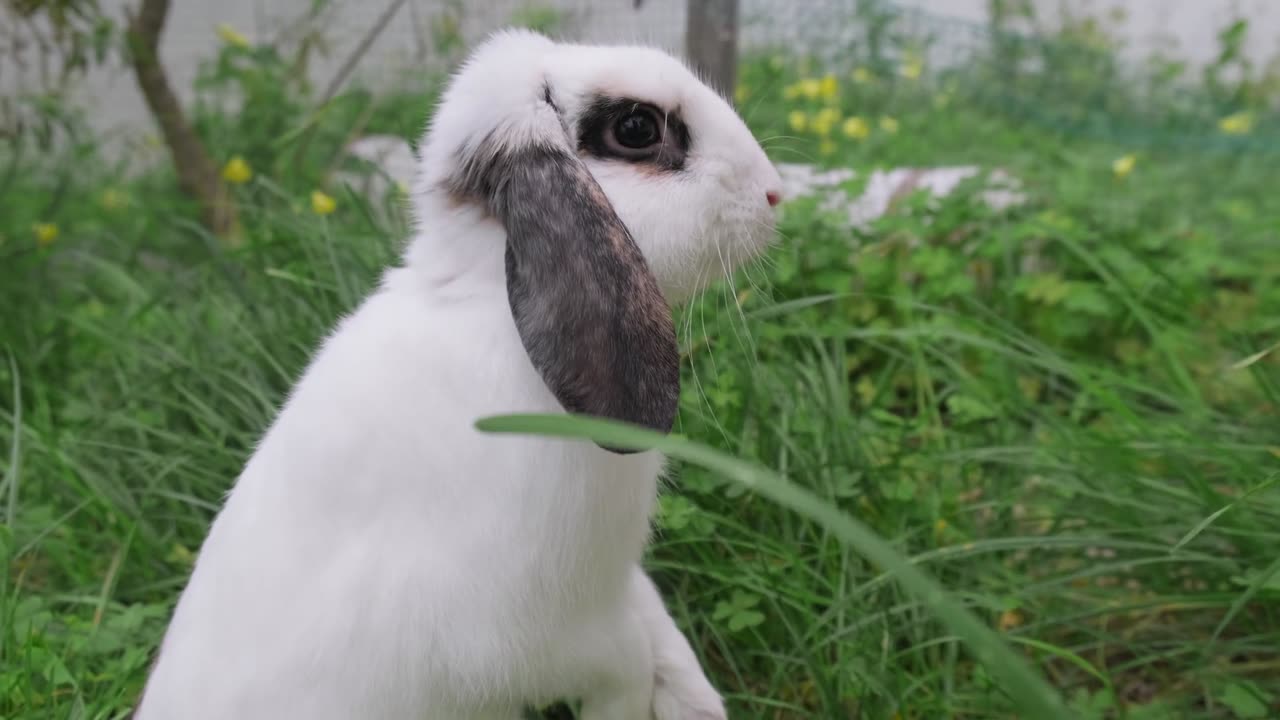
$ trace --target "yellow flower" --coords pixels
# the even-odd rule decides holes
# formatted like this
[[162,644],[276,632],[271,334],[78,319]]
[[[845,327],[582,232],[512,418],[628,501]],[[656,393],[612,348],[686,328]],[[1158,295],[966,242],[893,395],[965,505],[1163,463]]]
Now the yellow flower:
[[836,147],[835,143],[829,139],[825,139],[820,142],[818,150],[820,155],[827,156],[834,154]]
[[1024,623],[1024,617],[1016,610],[1007,610],[1000,615],[997,623],[1000,630],[1005,631],[1018,627]]
[[936,520],[934,528],[936,533],[940,534],[944,532],[948,529],[949,525],[948,521],[942,518]]
[[796,132],[804,132],[808,126],[808,117],[804,111],[796,110],[788,114],[788,123],[791,129]]
[[923,60],[918,56],[913,55],[906,58],[900,68],[900,75],[904,78],[910,80],[916,80],[922,75],[924,66]]
[[1133,170],[1136,164],[1137,157],[1132,154],[1126,154],[1113,161],[1112,168],[1114,175],[1118,178],[1122,179],[1129,175]]
[[899,128],[899,123],[894,117],[885,116],[880,118],[879,125],[881,130],[889,134],[894,134],[898,132]]
[[828,74],[819,81],[819,86],[818,93],[820,97],[826,100],[833,100],[838,96],[839,90],[838,81],[834,75]]
[[820,136],[825,137],[829,136],[837,122],[840,120],[840,113],[838,109],[832,108],[824,108],[816,113],[812,118],[811,123],[811,127],[814,133]]
[[807,78],[799,81],[798,85],[799,93],[807,99],[813,100],[818,98],[822,92],[822,81],[811,78]]
[[874,81],[874,78],[870,71],[862,67],[857,67],[852,73],[852,78],[855,83],[862,84],[868,84]]
[[227,162],[222,171],[222,177],[228,182],[235,184],[243,184],[248,182],[253,176],[253,171],[247,162],[241,156],[235,155]]
[[316,190],[311,193],[311,204],[313,212],[322,216],[330,214],[336,209],[336,201],[330,196],[319,190]]
[[736,103],[741,103],[748,99],[750,92],[746,85],[739,85],[734,92],[734,98]]
[[250,44],[247,38],[228,24],[223,23],[216,26],[216,32],[218,36],[225,44],[239,48],[247,48]]
[[1240,112],[1225,117],[1220,120],[1218,124],[1220,131],[1229,135],[1241,135],[1248,134],[1252,129],[1254,120],[1252,114],[1247,112]]
[[47,246],[53,243],[57,238],[59,234],[59,229],[57,225],[53,223],[42,222],[33,225],[33,231],[37,241],[40,246]]
[[106,210],[113,211],[125,207],[128,203],[128,198],[121,192],[115,189],[110,188],[102,192],[100,199],[100,206]]
[[878,391],[874,382],[867,375],[863,375],[854,388],[861,401],[865,404],[870,405],[875,399]]
[[868,138],[871,132],[871,128],[864,118],[855,116],[847,119],[844,123],[842,128],[844,136],[857,140],[862,140]]

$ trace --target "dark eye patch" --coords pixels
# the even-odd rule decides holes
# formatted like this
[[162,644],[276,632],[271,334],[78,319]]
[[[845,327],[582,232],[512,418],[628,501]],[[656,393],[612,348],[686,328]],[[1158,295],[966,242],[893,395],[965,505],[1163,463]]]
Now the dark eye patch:
[[642,101],[630,98],[598,96],[588,102],[580,116],[578,124],[578,148],[580,152],[600,159],[614,159],[649,166],[660,171],[679,171],[684,167],[690,147],[690,133],[677,112],[667,111]]

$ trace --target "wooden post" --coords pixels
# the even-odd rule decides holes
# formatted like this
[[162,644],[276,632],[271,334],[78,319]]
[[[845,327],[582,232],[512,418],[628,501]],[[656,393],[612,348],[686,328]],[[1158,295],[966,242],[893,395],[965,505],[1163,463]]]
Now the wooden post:
[[706,82],[732,102],[736,82],[739,0],[687,0],[686,56],[693,69],[703,77]]

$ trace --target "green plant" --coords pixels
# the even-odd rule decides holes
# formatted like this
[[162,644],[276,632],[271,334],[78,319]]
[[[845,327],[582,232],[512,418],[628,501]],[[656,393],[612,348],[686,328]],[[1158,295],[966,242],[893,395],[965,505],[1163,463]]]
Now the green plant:
[[[677,312],[684,374],[678,437],[663,441],[676,458],[647,563],[737,719],[1012,717],[1039,675],[1064,698],[1072,718],[1214,718],[1274,716],[1279,695],[1280,597],[1276,590],[1280,513],[1280,266],[1273,162],[1259,155],[1061,132],[965,94],[989,75],[983,63],[937,72],[885,47],[886,67],[823,73],[790,56],[750,58],[742,67],[741,110],[775,157],[857,169],[846,190],[858,193],[872,167],[974,163],[1018,177],[1025,201],[998,211],[985,204],[980,176],[942,200],[905,192],[879,220],[859,226],[813,197],[784,204],[776,247]],[[435,89],[384,96],[353,88],[291,123],[270,114],[309,107],[307,89],[288,80],[289,54],[240,49],[214,61],[199,116],[218,162],[240,153],[254,177],[236,188],[245,235],[237,248],[210,241],[165,171],[123,172],[86,132],[77,143],[0,143],[0,717],[125,717],[140,689],[170,608],[220,500],[318,341],[394,260],[406,229],[328,179],[344,139],[366,129],[415,136]],[[998,668],[972,652],[974,638],[999,637]],[[291,174],[296,138],[314,124],[314,142]],[[317,216],[308,195],[326,186],[334,212]],[[919,578],[945,588],[945,618]],[[792,130],[793,112],[827,123]],[[54,107],[71,127],[76,113]],[[1122,93],[1146,92],[1136,79]]]
[[456,59],[465,49],[465,44],[461,29],[462,20],[465,6],[461,0],[447,0],[440,11],[434,14],[430,22],[430,33],[436,54],[446,59]]
[[513,13],[509,25],[525,28],[551,36],[555,36],[564,32],[569,21],[569,15],[565,11],[549,6],[530,4],[519,8]]

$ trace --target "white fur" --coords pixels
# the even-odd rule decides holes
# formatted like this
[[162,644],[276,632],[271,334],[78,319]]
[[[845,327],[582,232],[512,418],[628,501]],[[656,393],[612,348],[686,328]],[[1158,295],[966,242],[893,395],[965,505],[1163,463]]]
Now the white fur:
[[514,720],[524,704],[581,696],[586,720],[714,720],[725,717],[721,701],[640,565],[664,459],[654,453],[617,455],[585,443],[481,434],[472,428],[476,418],[508,412],[563,412],[526,355],[512,318],[504,282],[504,230],[476,208],[455,203],[441,189],[461,142],[493,129],[512,143],[547,119],[534,107],[545,82],[571,118],[585,93],[601,91],[679,107],[695,139],[687,167],[669,176],[647,175],[624,163],[587,162],[670,298],[685,296],[725,258],[740,260],[767,244],[772,216],[764,192],[780,190],[780,179],[733,110],[672,58],[651,49],[559,45],[530,33],[505,33],[488,40],[462,69],[443,99],[425,142],[414,196],[418,227],[402,268],[389,270],[378,290],[326,340],[245,468],[212,528],[176,610],[136,717],[140,720],[435,719]]

